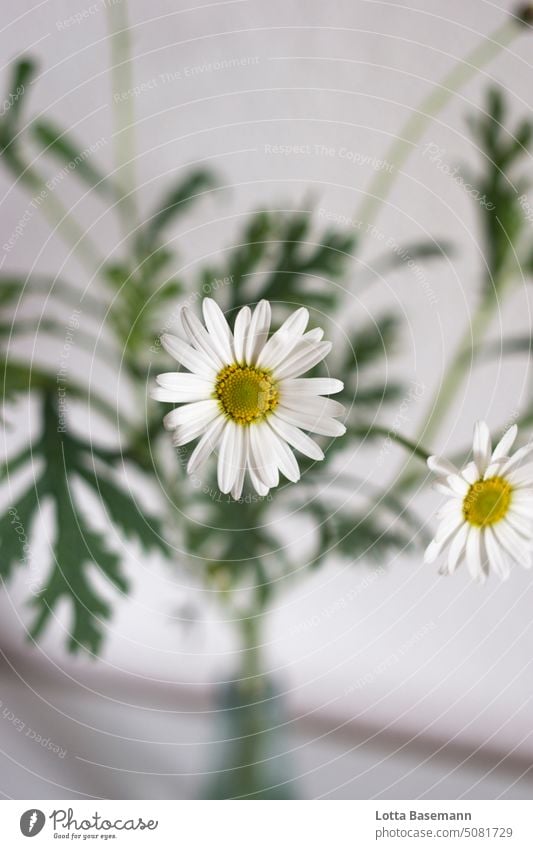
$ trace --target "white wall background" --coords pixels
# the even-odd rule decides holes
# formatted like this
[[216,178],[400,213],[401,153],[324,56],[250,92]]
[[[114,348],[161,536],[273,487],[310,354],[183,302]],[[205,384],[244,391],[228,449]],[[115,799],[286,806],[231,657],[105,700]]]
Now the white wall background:
[[[255,0],[203,4],[129,1],[136,84],[158,82],[133,99],[137,125],[136,171],[145,213],[177,170],[206,159],[217,169],[228,189],[203,202],[186,221],[189,232],[175,231],[184,262],[201,263],[236,238],[243,213],[265,205],[292,206],[315,196],[318,204],[340,214],[353,216],[374,172],[337,155],[341,147],[379,158],[425,93],[515,6],[510,2],[435,0],[423,2]],[[302,581],[280,602],[268,622],[266,653],[285,685],[294,719],[289,740],[304,796],[530,798],[533,750],[531,712],[531,577],[519,571],[503,586],[493,579],[483,588],[471,584],[466,573],[445,580],[415,557],[393,557],[375,577],[367,566],[334,565]],[[65,657],[61,617],[38,647],[24,647],[26,589],[23,576],[2,591],[0,631],[5,657],[0,698],[25,723],[69,749],[63,760],[44,750],[0,717],[0,744],[5,756],[0,792],[13,797],[117,796],[164,797],[196,795],[207,761],[210,727],[200,711],[209,709],[209,683],[232,673],[236,650],[231,634],[191,582],[153,559],[148,561],[132,546],[129,572],[134,592],[128,599],[118,599],[101,663]],[[413,435],[476,302],[481,267],[474,203],[416,148],[377,222],[380,232],[403,243],[434,235],[458,246],[451,261],[427,265],[428,280],[438,299],[432,306],[409,270],[401,269],[363,292],[361,264],[354,264],[347,301],[350,320],[359,321],[393,303],[406,319],[402,350],[387,365],[389,372],[421,381],[429,390],[409,411],[408,431]],[[86,21],[65,28],[62,22],[92,4],[83,0],[24,2],[5,8],[0,36],[4,89],[8,62],[28,50],[40,60],[40,73],[31,93],[31,110],[53,115],[87,143],[107,140],[96,157],[103,167],[113,169],[113,129],[105,12],[98,0]],[[531,33],[524,32],[441,113],[424,138],[444,148],[447,162],[478,164],[463,118],[480,103],[489,81],[505,87],[516,115],[528,114],[532,106]],[[529,394],[528,362],[517,358],[472,371],[434,450],[453,450],[468,443],[474,419],[484,415],[493,427],[502,426]],[[2,269],[26,271],[34,262],[39,270],[74,277],[81,287],[91,281],[59,240],[36,216]],[[78,202],[75,212],[106,255],[119,247],[109,214],[91,195]],[[530,329],[530,293],[525,283],[499,313],[493,335]],[[2,233],[10,233],[28,206],[28,197],[0,171]],[[375,478],[375,448],[363,447],[353,462],[376,482],[390,483],[406,459],[398,452]],[[171,620],[184,599],[200,604],[199,626],[185,633]],[[186,69],[223,59],[254,58],[245,67],[189,73]],[[265,145],[311,144],[312,154],[284,156],[267,153]],[[438,498],[426,491],[412,503],[430,525]],[[378,238],[368,236],[362,259],[370,264],[384,249]],[[315,155],[314,144],[334,147],[336,156]],[[65,203],[76,203],[80,194],[66,188]],[[163,83],[160,75],[182,76]]]

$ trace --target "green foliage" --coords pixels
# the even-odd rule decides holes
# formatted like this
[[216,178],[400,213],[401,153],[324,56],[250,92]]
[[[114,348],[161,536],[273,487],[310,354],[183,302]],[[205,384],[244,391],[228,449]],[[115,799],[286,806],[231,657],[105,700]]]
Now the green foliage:
[[205,169],[196,169],[189,172],[174,185],[164,196],[153,213],[148,216],[147,222],[139,237],[139,247],[141,253],[148,253],[159,241],[165,229],[172,223],[185,214],[200,197],[215,188],[216,182],[214,176]]
[[47,119],[39,119],[31,124],[32,138],[42,147],[46,153],[58,160],[60,164],[67,168],[75,175],[81,179],[92,189],[103,195],[105,199],[112,200],[115,196],[115,191],[105,174],[101,173],[89,159],[87,153],[72,139],[68,133],[57,126],[51,121]]
[[42,467],[42,471],[35,471],[33,481],[25,492],[0,520],[0,539],[3,547],[0,561],[0,574],[8,578],[21,555],[19,540],[13,529],[13,517],[19,523],[27,540],[31,539],[31,527],[44,501],[51,499],[54,505],[56,531],[52,549],[52,567],[43,587],[30,602],[37,612],[31,633],[35,638],[42,632],[59,601],[65,598],[70,602],[73,622],[68,643],[69,649],[74,652],[83,648],[95,654],[100,648],[105,621],[111,614],[111,605],[94,589],[90,574],[90,568],[97,568],[108,581],[120,591],[126,592],[129,585],[119,569],[120,555],[109,548],[106,537],[89,526],[83,512],[77,504],[72,485],[76,478],[84,480],[95,490],[110,520],[123,536],[137,541],[145,552],[156,551],[169,556],[160,521],[154,517],[146,517],[140,509],[133,496],[115,482],[109,472],[96,475],[93,464],[100,451],[97,447],[68,434],[58,414],[56,397],[47,391],[43,400],[43,432],[31,449],[31,456],[27,450],[7,466],[10,472],[31,459],[33,469]]
[[24,560],[28,555],[27,544],[26,540],[28,536],[36,506],[36,496],[34,491],[31,487],[6,512],[0,519],[0,543],[2,551],[0,562],[0,573],[5,581],[10,578],[19,561]]
[[402,528],[399,522],[391,524],[380,523],[372,514],[359,515],[351,513],[349,515],[334,513],[329,520],[333,527],[330,531],[331,536],[335,544],[335,550],[339,552],[352,562],[362,559],[370,559],[381,566],[392,550],[405,551],[413,547],[413,533]]
[[[209,584],[221,594],[230,596],[237,586],[247,585],[251,587],[255,605],[262,609],[271,598],[273,587],[269,578],[273,561],[277,557],[278,564],[283,561],[284,555],[279,542],[264,523],[265,508],[270,507],[270,500],[260,498],[254,493],[248,493],[237,503],[228,496],[220,494],[214,483],[197,500],[203,500],[206,513],[205,520],[200,524],[188,523],[187,528],[188,550],[194,553],[198,567],[203,567]],[[210,527],[210,534],[205,534],[205,526]]]
[[[17,336],[23,324],[19,319],[15,321],[13,313],[25,291],[25,280],[12,276],[0,277],[0,379],[2,387],[2,398],[3,404],[13,401],[16,395],[21,392],[26,392],[33,388],[42,389],[52,384],[52,379],[37,365],[31,367],[11,356],[7,357],[6,350],[10,338]],[[4,419],[3,410],[0,414],[0,421]]]
[[[218,597],[231,606],[237,590],[243,590],[251,614],[266,608],[285,579],[300,574],[301,564],[290,561],[270,519],[274,498],[262,499],[249,491],[237,505],[210,483],[205,492],[192,487],[177,463],[172,465],[160,447],[163,432],[161,405],[145,406],[145,388],[154,368],[159,372],[160,332],[170,328],[184,300],[212,294],[232,317],[240,306],[265,298],[273,303],[275,323],[281,322],[289,310],[304,303],[311,311],[313,324],[343,319],[347,288],[357,291],[364,273],[352,270],[358,245],[356,231],[321,225],[312,209],[263,209],[248,216],[232,244],[218,259],[189,276],[179,273],[171,228],[217,185],[214,175],[202,168],[188,171],[169,187],[138,226],[120,255],[100,267],[101,297],[81,292],[68,281],[40,275],[0,277],[0,355],[6,399],[14,399],[18,392],[32,392],[41,402],[43,428],[37,440],[4,465],[3,476],[32,466],[36,471],[33,481],[0,520],[0,571],[6,579],[27,563],[12,524],[15,515],[29,541],[42,503],[52,501],[56,518],[49,573],[31,603],[35,613],[32,635],[40,635],[60,603],[68,601],[72,619],[68,648],[97,653],[112,606],[94,579],[98,571],[116,592],[127,592],[128,584],[121,561],[122,540],[131,538],[145,553],[153,552],[168,560],[173,556],[164,538],[161,518],[147,517],[116,471],[125,462],[141,480],[162,482],[169,501],[197,512],[200,519],[180,522],[185,549]],[[141,405],[136,418],[127,424],[101,393],[69,374],[66,392],[100,411],[114,428],[121,451],[103,449],[70,431],[69,422],[58,419],[56,375],[39,362],[26,363],[7,355],[10,337],[36,332],[27,313],[19,308],[29,294],[42,296],[54,309],[41,320],[39,330],[63,345],[66,329],[61,317],[78,307],[89,320],[75,330],[76,345],[109,364],[116,362]],[[379,493],[379,505],[365,514],[347,508],[334,512],[311,463],[300,456],[305,502],[298,501],[300,488],[288,486],[276,494],[275,509],[289,507],[311,519],[316,529],[315,547],[308,560],[313,567],[327,560],[330,551],[337,550],[353,563],[368,555],[380,563],[389,552],[407,545],[419,523],[396,503],[397,520],[391,521],[391,493]],[[351,344],[338,344],[330,365],[333,373],[345,381],[342,399],[349,409],[347,437],[333,442],[317,437],[328,450],[319,475],[327,474],[340,451],[370,429],[364,418],[374,419],[376,407],[398,398],[403,388],[393,381],[383,382],[383,363],[398,346],[400,325],[395,315],[386,313],[347,331]],[[35,69],[31,60],[17,63],[10,85],[21,93],[0,123],[0,143],[4,150],[3,162],[32,193],[44,184],[32,160],[26,160],[21,141],[70,171],[104,203],[121,199],[113,180],[85,154],[83,144],[47,115],[22,124],[21,111]],[[426,262],[450,252],[447,245],[427,241],[389,252],[374,265],[377,272],[403,266],[408,258]],[[107,532],[96,529],[79,502],[78,485],[96,496]],[[310,500],[308,484],[317,492]],[[111,207],[120,216],[120,202]],[[52,198],[57,204],[60,186]]]
[[[278,253],[273,263],[273,270],[268,274],[260,292],[260,297],[273,301],[300,303],[304,300],[316,309],[326,311],[333,308],[339,299],[338,294],[334,287],[334,281],[343,276],[353,255],[356,241],[355,235],[351,233],[343,234],[330,228],[313,238],[311,231],[313,220],[308,212],[296,212],[279,217],[278,225],[281,231],[278,236]],[[311,288],[314,280],[322,284],[316,291]]]
[[436,259],[451,258],[453,254],[453,246],[447,241],[425,240],[411,244],[403,245],[395,250],[388,250],[384,255],[380,256],[371,263],[368,270],[373,278],[377,276],[382,277],[392,271],[406,266],[411,262],[418,263],[422,261],[427,262]]
[[522,237],[526,237],[528,252],[530,240],[526,234],[527,223],[519,200],[529,186],[529,180],[519,173],[519,168],[528,162],[528,152],[533,134],[533,123],[527,119],[520,122],[513,131],[507,130],[507,110],[503,91],[494,88],[489,90],[484,111],[479,118],[471,118],[469,122],[472,133],[482,155],[484,169],[480,175],[471,179],[479,194],[478,206],[484,238],[484,251],[487,269],[486,285],[489,295],[495,288],[496,292],[505,278],[520,273],[526,258],[520,254]]
[[339,298],[339,292],[334,283],[346,275],[356,244],[356,236],[352,233],[342,233],[329,228],[317,235],[313,235],[314,224],[312,211],[285,211],[263,210],[254,214],[245,226],[242,237],[229,252],[224,267],[206,269],[202,276],[203,292],[213,279],[230,279],[227,308],[232,311],[247,303],[263,298],[286,307],[304,304],[323,313],[333,309]]
[[8,105],[0,119],[0,150],[5,161],[11,163],[17,160],[16,150],[17,144],[17,139],[20,129],[20,119],[24,102],[27,96],[29,85],[36,71],[36,66],[31,59],[25,58],[13,64],[10,82],[7,89],[5,101]]

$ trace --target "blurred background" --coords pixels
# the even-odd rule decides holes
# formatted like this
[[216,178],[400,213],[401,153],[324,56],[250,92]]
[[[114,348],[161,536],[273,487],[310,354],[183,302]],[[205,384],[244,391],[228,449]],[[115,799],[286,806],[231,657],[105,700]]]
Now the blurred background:
[[[108,37],[111,0],[25,1],[3,11],[1,91],[8,91],[12,62],[29,54],[39,66],[24,98],[28,114],[51,116],[91,151],[88,161],[103,172],[114,172],[116,147],[135,129],[135,146],[127,158],[137,186],[141,217],[150,211],[178,173],[207,167],[217,173],[218,190],[206,193],[165,234],[165,246],[180,245],[176,273],[193,276],[201,266],[216,266],[227,247],[238,244],[244,220],[253,210],[315,209],[315,228],[333,224],[362,242],[340,282],[344,308],[332,341],[342,347],[347,324],[356,329],[391,309],[403,321],[396,346],[375,367],[383,383],[400,380],[413,389],[371,412],[384,425],[414,439],[477,302],[485,262],[476,204],[451,172],[460,164],[466,175],[480,166],[466,120],[483,105],[488,86],[500,85],[506,96],[511,124],[531,114],[531,32],[523,27],[442,109],[412,149],[368,232],[361,233],[357,215],[377,174],[387,174],[390,145],[436,84],[516,10],[512,2],[338,0],[334,3],[246,0],[195,4],[127,0],[133,74],[128,85],[109,69],[125,61]],[[533,790],[531,580],[525,569],[505,583],[472,584],[465,570],[451,578],[442,578],[413,551],[389,551],[373,562],[330,554],[326,564],[285,588],[265,617],[262,640],[263,661],[284,699],[283,715],[272,713],[267,726],[278,729],[266,765],[290,777],[294,795],[305,798],[528,798]],[[45,504],[32,531],[32,575],[18,569],[3,586],[0,598],[0,743],[3,765],[0,792],[7,798],[199,798],[224,759],[224,714],[215,694],[239,664],[240,643],[210,589],[195,573],[194,562],[181,570],[132,540],[118,539],[131,592],[112,592],[98,574],[94,579],[113,606],[98,658],[67,652],[68,606],[58,606],[37,642],[27,640],[29,584],[45,580],[39,558],[49,544],[52,513]],[[97,278],[30,203],[23,181],[1,168],[2,274],[61,276],[99,298]],[[471,367],[439,433],[425,448],[450,455],[469,444],[474,420],[484,416],[495,429],[505,427],[531,395],[528,352]],[[120,257],[126,237],[96,193],[61,177],[55,190],[103,258]],[[411,457],[400,447],[363,439],[344,461],[359,476],[386,488],[400,476]],[[128,410],[144,403],[146,383],[140,382],[138,398],[123,387],[123,359],[97,364],[72,346],[67,369],[89,375],[113,406],[122,397]],[[497,310],[488,335],[493,340],[531,332],[529,274]],[[11,457],[36,427],[35,406],[25,393],[5,406],[6,452]],[[30,329],[11,343],[17,351],[61,365],[62,350]],[[409,494],[409,504],[429,533],[440,498],[421,481]],[[306,552],[308,530],[299,515],[280,511],[273,521],[283,525],[288,549]],[[438,261],[409,261],[399,247],[428,240],[452,245]],[[41,169],[49,180],[62,171],[59,164],[44,158]],[[388,251],[400,260],[385,269],[376,261]],[[139,496],[149,513],[155,508],[150,487]],[[24,234],[5,247],[21,220]],[[33,322],[31,305],[20,304],[21,314]],[[9,507],[11,495],[4,488],[1,507]],[[163,371],[154,355],[151,370]],[[523,169],[533,175],[530,156]]]

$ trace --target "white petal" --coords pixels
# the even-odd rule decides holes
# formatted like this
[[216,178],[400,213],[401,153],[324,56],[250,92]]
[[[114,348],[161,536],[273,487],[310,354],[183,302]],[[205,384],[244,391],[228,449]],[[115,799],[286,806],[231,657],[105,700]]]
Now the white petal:
[[229,493],[233,487],[242,466],[244,428],[232,421],[228,420],[223,431],[220,443],[220,448],[217,471],[218,479],[218,486],[222,493]]
[[469,572],[473,580],[482,582],[485,578],[485,572],[484,549],[482,543],[482,533],[479,527],[470,526],[466,543],[466,560]]
[[442,519],[435,534],[435,540],[438,542],[449,540],[458,529],[464,522],[463,514],[459,511],[455,510],[452,514]]
[[169,334],[163,334],[161,337],[161,342],[165,350],[181,364],[192,372],[207,378],[214,378],[217,372],[217,368],[213,362],[181,339]]
[[309,319],[309,312],[305,307],[301,307],[293,313],[283,322],[278,331],[273,335],[285,333],[292,336],[302,336],[307,326]]
[[248,332],[245,348],[245,359],[248,364],[255,364],[258,357],[268,337],[271,318],[271,309],[268,301],[262,300],[257,305],[253,313]]
[[469,485],[465,479],[460,475],[452,475],[454,474],[448,476],[447,483],[450,488],[454,494],[462,496],[466,496],[469,490]]
[[278,468],[287,479],[293,482],[297,482],[300,477],[300,472],[298,464],[292,451],[284,440],[282,440],[270,426],[267,419],[268,429],[275,453]]
[[288,358],[276,370],[275,377],[279,380],[293,378],[297,377],[311,369],[328,355],[332,346],[330,342],[323,342],[319,343],[311,342],[308,342],[299,344]]
[[501,458],[494,461],[491,461],[487,467],[483,476],[485,480],[489,479],[492,477],[500,475],[502,466],[507,462],[507,458]]
[[346,427],[340,422],[332,418],[325,415],[321,416],[289,409],[280,403],[276,409],[276,416],[281,419],[295,426],[320,435],[335,437],[342,436],[346,431]]
[[438,557],[441,552],[443,547],[442,543],[437,543],[436,540],[432,540],[427,547],[424,553],[424,563],[429,565],[433,563]]
[[507,475],[512,469],[516,469],[522,462],[527,457],[533,452],[533,442],[524,446],[514,453],[512,457],[503,464],[500,470],[500,474],[503,476]]
[[280,403],[283,407],[300,412],[320,419],[325,416],[338,417],[345,414],[345,410],[344,406],[335,400],[318,396],[307,396],[287,397],[280,391]]
[[453,574],[460,563],[465,553],[465,549],[469,530],[471,526],[466,523],[461,526],[451,543],[447,563],[448,573]]
[[529,463],[514,469],[507,473],[506,477],[513,486],[522,487],[533,487],[533,464]]
[[[196,431],[195,435],[199,435],[210,423],[215,418],[220,415],[219,403],[213,400],[195,402],[184,405],[173,410],[163,417],[163,423],[166,428],[170,430],[179,429],[178,440],[186,434],[184,429]],[[179,441],[174,444],[186,444]],[[187,441],[195,437],[193,436],[186,440]]]
[[[209,399],[213,395],[214,386],[214,382],[199,377],[195,374],[178,372],[162,373],[155,378],[161,389],[155,388],[152,393],[152,397],[160,401],[166,401],[178,403],[184,403]],[[170,397],[163,397],[165,395]]]
[[234,326],[234,342],[235,358],[238,363],[244,364],[245,360],[245,348],[246,340],[251,319],[251,311],[249,307],[245,306],[238,311]]
[[234,354],[233,337],[227,321],[218,304],[212,298],[205,298],[202,306],[205,324],[212,338],[217,340],[218,349],[223,355],[224,360],[230,364],[234,359]]
[[508,456],[510,450],[515,441],[518,431],[517,425],[515,423],[507,430],[496,446],[492,454],[491,463],[502,458]]
[[241,460],[235,482],[231,491],[231,495],[234,500],[239,500],[241,497],[244,483],[245,473],[248,465],[249,439],[249,428],[243,428],[243,435]]
[[302,395],[328,395],[337,393],[343,390],[344,386],[343,382],[339,380],[331,378],[297,378],[293,379],[282,380],[279,385],[281,393],[300,397]]
[[527,518],[522,515],[515,509],[509,510],[505,517],[505,521],[513,528],[518,535],[522,537],[525,543],[531,546],[533,539],[533,518],[530,514]]
[[479,472],[477,466],[475,462],[470,462],[461,472],[461,476],[466,480],[470,487],[471,485],[479,480]]
[[490,526],[485,529],[485,542],[490,565],[491,569],[504,581],[509,577],[510,569],[510,561],[502,549],[494,534],[493,530]]
[[436,518],[439,520],[450,517],[453,515],[462,516],[462,507],[463,499],[454,496],[438,509],[436,513]]
[[181,311],[181,317],[184,328],[196,348],[204,354],[218,371],[225,365],[229,364],[224,357],[216,339],[210,335],[200,321],[189,308],[185,307]]
[[462,525],[462,521],[458,521],[453,527],[450,526],[447,533],[442,532],[435,537],[426,549],[424,556],[424,562],[427,564],[434,562],[446,546],[454,537]]
[[261,480],[257,474],[255,469],[251,463],[249,457],[248,466],[248,472],[252,486],[259,495],[263,497],[267,495],[269,491],[269,487]]
[[533,523],[533,512],[530,506],[527,507],[521,504],[517,504],[514,498],[510,510],[507,516],[508,516],[512,513],[516,520],[520,520],[521,522],[525,522],[528,527]]
[[201,400],[207,396],[203,395],[196,397],[184,397],[175,391],[156,386],[150,389],[149,394],[152,399],[159,402],[168,403],[183,403],[191,401]]
[[317,342],[321,341],[324,335],[324,330],[321,328],[314,328],[313,330],[309,331],[302,336],[302,340],[308,341]]
[[475,426],[474,430],[473,449],[474,460],[481,476],[482,478],[491,458],[491,442],[490,431],[485,421],[478,421]]
[[306,308],[301,308],[291,315],[271,337],[260,352],[257,359],[257,363],[258,367],[273,369],[292,351],[301,338],[309,319],[309,314]]
[[187,473],[192,474],[202,466],[217,446],[223,429],[225,425],[225,419],[221,416],[213,421],[208,427],[192,453],[187,466]]
[[[525,487],[514,489],[512,496],[512,506],[519,505],[531,510],[533,507],[533,490]],[[512,480],[512,476],[510,476],[508,480]]]
[[450,475],[454,474],[455,475],[459,474],[459,471],[453,463],[444,458],[434,455],[427,458],[427,464],[430,470],[435,473],[446,478]]
[[[440,479],[433,483],[431,488],[438,493],[446,495],[449,498],[457,499],[458,497],[457,493],[452,489],[451,489],[446,480]],[[463,497],[465,497],[461,495],[461,503]]]
[[492,526],[497,541],[510,557],[520,565],[529,569],[530,561],[530,554],[527,547],[516,533],[504,519]]
[[314,440],[304,433],[297,427],[279,418],[274,414],[269,417],[268,422],[272,429],[283,439],[290,445],[312,460],[319,461],[324,459],[324,453]]
[[255,471],[257,475],[264,483],[269,488],[277,486],[279,482],[279,477],[277,464],[267,435],[265,439],[263,431],[268,427],[265,422],[250,426],[249,465]]

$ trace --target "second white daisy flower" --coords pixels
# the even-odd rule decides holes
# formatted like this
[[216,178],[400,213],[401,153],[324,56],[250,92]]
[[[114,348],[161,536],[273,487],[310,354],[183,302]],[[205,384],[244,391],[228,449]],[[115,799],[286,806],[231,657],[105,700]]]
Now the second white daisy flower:
[[447,556],[441,571],[448,574],[453,573],[462,563],[466,563],[472,577],[483,582],[491,569],[503,579],[507,579],[511,566],[518,564],[529,569],[533,547],[533,465],[523,463],[533,452],[533,444],[528,444],[510,456],[510,450],[517,436],[517,425],[510,427],[492,452],[490,433],[487,424],[482,421],[476,424],[473,443],[473,461],[460,471],[447,460],[434,456],[428,458],[428,467],[438,475],[437,489],[448,496],[448,500],[439,513],[440,523],[435,537],[426,550],[425,562],[434,562],[447,548]]
[[263,496],[279,483],[279,472],[293,482],[299,480],[299,469],[291,446],[313,460],[323,460],[323,451],[304,431],[334,437],[342,435],[346,427],[336,419],[345,412],[341,404],[323,396],[342,391],[342,381],[329,378],[301,378],[303,374],[322,361],[331,349],[331,343],[322,341],[323,332],[319,329],[306,332],[309,316],[305,307],[295,311],[269,339],[271,311],[268,301],[260,301],[253,311],[247,306],[238,311],[232,332],[222,312],[214,300],[208,298],[203,301],[204,326],[188,308],[182,309],[182,322],[188,341],[166,334],[161,337],[162,346],[189,372],[173,372],[159,375],[152,396],[156,400],[181,404],[164,417],[165,427],[174,431],[174,445],[180,446],[201,437],[188,462],[187,472],[195,473],[214,450],[218,450],[218,483],[220,490],[240,499],[246,472],[257,493]]

